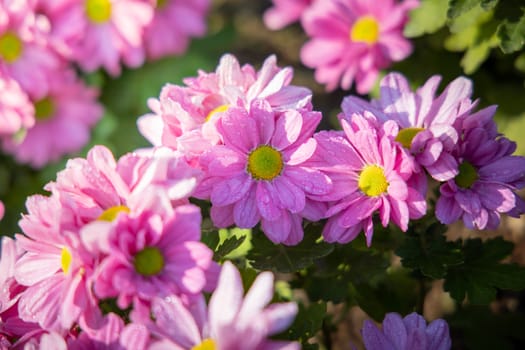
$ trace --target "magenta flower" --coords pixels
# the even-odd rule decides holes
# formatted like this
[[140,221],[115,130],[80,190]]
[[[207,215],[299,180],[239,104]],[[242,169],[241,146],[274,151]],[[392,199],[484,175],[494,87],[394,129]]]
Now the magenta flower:
[[150,23],[153,15],[153,5],[148,0],[83,0],[62,2],[54,6],[42,5],[44,12],[48,17],[51,24],[50,30],[55,40],[61,47],[61,52],[69,53],[72,59],[78,63],[82,69],[90,72],[102,67],[112,76],[118,76],[121,72],[120,61],[130,67],[137,67],[143,64],[145,57],[143,41],[145,27]]
[[226,111],[218,121],[217,128],[224,144],[215,146],[201,157],[201,164],[206,174],[194,196],[205,199],[209,198],[212,204],[211,217],[217,227],[226,227],[235,223],[238,227],[251,228],[261,221],[263,231],[274,243],[296,244],[303,239],[302,214],[310,195],[324,195],[331,189],[330,180],[321,172],[302,165],[315,152],[316,142],[311,137],[321,117],[320,113],[303,110],[290,110],[280,113],[275,113],[266,101],[258,101],[253,103],[250,111],[233,107]]
[[213,252],[200,241],[200,225],[202,220],[199,208],[193,205],[182,205],[175,208],[173,216],[165,218],[146,212],[134,217],[121,215],[113,222],[98,221],[87,225],[82,230],[81,235],[86,245],[95,256],[103,255],[101,262],[97,269],[94,281],[94,292],[100,299],[116,298],[120,308],[124,309],[128,307],[135,297],[144,300],[150,300],[157,296],[165,296],[171,294],[183,294],[194,295],[202,291],[206,284],[206,271],[211,268]]
[[33,106],[29,98],[16,81],[7,75],[0,73],[0,91],[3,91],[0,95],[0,137],[11,137],[18,132],[33,126],[35,122]]
[[434,320],[428,325],[423,317],[414,312],[402,318],[398,313],[388,313],[383,320],[382,329],[379,329],[371,320],[365,320],[363,328],[361,332],[366,350],[389,350],[393,349],[400,350],[449,350],[451,347],[451,342],[448,325],[444,320],[440,319]]
[[[48,93],[45,97],[34,102],[34,106],[36,122],[34,126],[27,130],[22,140],[8,139],[4,140],[3,146],[6,151],[13,154],[20,163],[27,163],[36,168],[40,168],[51,162],[59,160],[63,155],[79,151],[90,139],[90,129],[102,116],[103,111],[102,107],[97,101],[98,91],[85,85],[76,78],[73,71],[66,71],[65,73],[57,74],[50,84]],[[59,137],[55,137],[58,133]]]
[[[411,152],[418,164],[424,167],[433,178],[439,181],[447,181],[458,174],[458,163],[452,154],[456,147],[459,136],[455,127],[459,120],[468,115],[475,106],[470,99],[472,92],[472,85],[471,81],[463,77],[458,78],[451,82],[439,96],[434,97],[441,78],[440,76],[433,76],[421,87],[415,93],[411,90],[408,82],[405,77],[398,73],[390,73],[380,81],[381,93],[380,98],[369,104],[356,97],[350,96],[345,98],[342,104],[343,112],[348,116],[355,112],[366,110],[374,111],[374,115],[383,123],[389,120],[396,121],[400,130],[394,135],[396,140]],[[495,110],[490,106],[487,110]]]
[[386,68],[393,62],[402,60],[410,54],[412,49],[411,43],[403,37],[403,29],[407,19],[407,12],[419,4],[419,0],[406,0],[399,3],[392,0],[370,1],[346,0],[315,1],[305,12],[302,17],[302,24],[307,34],[311,39],[303,47],[301,51],[301,60],[307,66],[316,69],[315,77],[318,82],[326,84],[327,90],[334,90],[338,85],[345,89],[349,89],[355,80],[357,84],[357,91],[361,94],[368,93],[376,81],[380,70]]
[[273,6],[265,11],[263,18],[265,25],[272,30],[279,30],[299,20],[304,12],[311,4],[314,0],[272,0]]
[[383,227],[392,221],[404,231],[408,228],[409,219],[421,218],[426,210],[426,185],[425,178],[413,173],[414,168],[413,161],[397,143],[393,142],[389,132],[395,125],[393,121],[386,123],[380,128],[372,122],[376,119],[368,111],[364,115],[353,114],[350,122],[345,119],[340,120],[344,131],[323,131],[314,136],[318,144],[315,156],[306,164],[311,164],[329,175],[333,183],[333,192],[319,199],[333,201],[326,214],[328,220],[322,233],[326,241],[344,243],[351,241],[363,230],[366,237],[367,245],[371,245],[373,233],[372,215],[378,211]]
[[252,101],[256,99],[265,99],[273,109],[280,111],[287,109],[310,107],[311,91],[305,88],[289,85],[293,75],[291,67],[279,68],[276,64],[276,56],[271,56],[267,58],[258,72],[250,65],[241,66],[234,56],[227,54],[221,58],[220,63],[215,72],[211,73],[200,72],[198,77],[184,79],[185,86],[166,85],[163,89],[160,96],[160,100],[150,99],[149,104],[154,113],[143,116],[139,121],[139,130],[155,145],[162,145],[177,149],[190,157],[197,156],[210,147],[221,142],[216,129],[216,123],[220,116],[230,107],[241,106],[249,110]]
[[273,286],[274,276],[269,272],[264,272],[258,275],[251,288],[244,297],[243,285],[239,271],[230,262],[226,261],[222,268],[217,288],[212,295],[207,310],[202,297],[194,307],[188,307],[178,298],[172,296],[162,299],[158,298],[153,301],[152,310],[156,320],[155,332],[160,333],[165,339],[153,344],[149,350],[201,349],[256,350],[268,350],[272,349],[291,350],[300,349],[300,345],[295,342],[276,341],[267,339],[267,337],[285,330],[292,322],[298,310],[297,305],[291,302],[268,305],[273,297]]
[[179,0],[157,0],[156,6],[153,18],[150,24],[146,27],[144,35],[144,44],[148,58],[157,59],[168,55],[181,54],[187,49],[190,38],[203,36],[206,31],[206,15],[210,7],[210,0],[195,0],[191,1]]
[[0,22],[0,71],[5,72],[19,83],[22,88],[33,98],[37,99],[42,98],[47,94],[50,83],[54,76],[64,64],[48,45],[45,35],[36,24],[35,17],[28,1],[23,0],[19,1],[4,1],[0,3],[0,18],[5,19]]
[[501,213],[506,213],[518,217],[525,212],[525,202],[514,191],[525,187],[525,157],[511,155],[517,147],[514,143],[505,138],[495,138],[491,131],[480,128],[474,128],[464,132],[458,147],[456,155],[459,165],[459,172],[457,176],[443,184],[440,188],[440,196],[436,205],[436,216],[443,224],[450,224],[461,218],[466,227],[473,229],[495,229],[499,225]]

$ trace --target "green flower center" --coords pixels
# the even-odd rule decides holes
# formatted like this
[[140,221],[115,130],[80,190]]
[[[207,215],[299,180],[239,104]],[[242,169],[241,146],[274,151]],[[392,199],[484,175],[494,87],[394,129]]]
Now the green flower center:
[[70,251],[65,247],[63,247],[61,253],[61,266],[64,273],[65,274],[67,274],[70,268],[70,267],[72,260],[72,256]]
[[111,222],[114,221],[120,212],[130,213],[130,209],[126,206],[122,205],[117,205],[119,206],[114,206],[109,208],[102,213],[98,218],[98,220]]
[[21,56],[23,48],[23,44],[21,40],[20,40],[18,36],[11,32],[7,32],[0,36],[0,57],[8,63],[13,63]]
[[377,42],[379,37],[379,25],[377,21],[374,17],[366,15],[367,16],[363,16],[356,20],[351,29],[350,34],[350,39],[354,42],[360,42],[369,44],[373,44]]
[[217,348],[216,343],[211,339],[208,338],[204,340],[199,344],[191,348],[191,350],[216,350]]
[[255,180],[272,180],[282,172],[283,164],[281,153],[270,146],[262,145],[251,152],[248,157],[247,170]]
[[358,188],[366,195],[371,197],[378,196],[386,192],[388,188],[388,183],[386,177],[382,168],[376,165],[368,165],[364,167],[359,176],[358,183]]
[[144,276],[151,276],[159,274],[162,270],[165,264],[164,258],[160,250],[156,247],[146,247],[135,255],[134,258],[133,264],[136,272]]
[[157,0],[157,4],[156,7],[158,8],[162,8],[166,6],[169,1],[170,0]]
[[95,24],[99,24],[107,22],[111,17],[111,13],[112,7],[111,0],[86,0],[85,4],[85,8],[86,14],[89,20]]
[[46,97],[46,98],[40,100],[34,103],[35,112],[35,116],[37,120],[42,121],[46,120],[50,118],[54,115],[55,111],[55,106],[53,102],[50,97]]
[[413,138],[420,132],[424,130],[424,128],[412,127],[407,128],[401,129],[395,139],[398,142],[402,144],[405,148],[410,149]]
[[479,178],[476,168],[468,162],[464,161],[459,166],[459,171],[458,175],[454,179],[456,184],[460,187],[465,189],[470,188],[475,181]]

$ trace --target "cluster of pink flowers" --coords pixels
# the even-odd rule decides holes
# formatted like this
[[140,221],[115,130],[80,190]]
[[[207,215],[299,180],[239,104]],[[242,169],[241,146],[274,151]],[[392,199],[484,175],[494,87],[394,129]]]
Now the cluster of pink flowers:
[[315,78],[318,82],[326,85],[327,90],[333,90],[339,86],[344,89],[349,89],[355,80],[359,94],[368,93],[376,83],[380,70],[387,68],[391,63],[405,59],[412,52],[412,45],[403,35],[403,29],[408,20],[408,12],[419,5],[419,0],[405,0],[398,2],[394,0],[378,1],[343,0],[273,0],[274,5],[264,13],[264,21],[270,29],[280,29],[300,19],[302,27],[310,39],[301,49],[301,60],[307,66],[315,69]]
[[[113,349],[298,349],[298,343],[271,341],[267,336],[286,330],[298,311],[295,303],[269,304],[273,297],[273,275],[269,272],[260,274],[245,297],[239,272],[231,263],[225,263],[222,268],[212,260],[213,252],[200,241],[202,216],[199,208],[188,201],[200,180],[202,172],[190,166],[181,153],[163,147],[127,154],[116,161],[109,150],[101,146],[94,146],[86,157],[70,160],[54,181],[45,186],[50,196],[35,195],[27,199],[27,213],[20,222],[23,234],[16,234],[14,239],[3,237],[0,267],[0,281],[3,287],[0,296],[0,337],[3,345],[16,348],[30,346],[46,349],[89,349],[101,347]],[[213,292],[210,302],[206,304],[203,292]],[[239,344],[239,334],[246,334],[244,344]]]
[[76,75],[73,64],[88,72],[103,68],[114,77],[121,73],[121,62],[130,67],[137,67],[143,64],[146,58],[156,59],[166,55],[183,53],[187,48],[190,38],[203,35],[206,29],[205,16],[210,6],[210,0],[191,1],[175,0],[71,0],[56,1],[35,0],[1,1],[0,2],[0,100],[0,141],[2,150],[13,155],[18,161],[39,168],[69,153],[78,151],[88,142],[90,130],[102,116],[102,106],[97,102],[98,92],[95,88],[86,86]]
[[525,211],[524,201],[514,193],[525,185],[525,158],[512,155],[516,145],[499,134],[493,119],[494,105],[475,112],[477,101],[471,101],[472,88],[469,80],[461,77],[450,83],[442,93],[435,96],[441,78],[435,75],[414,93],[405,78],[397,73],[391,73],[381,80],[381,98],[370,102],[351,95],[344,99],[339,117],[342,130],[315,131],[322,115],[312,109],[310,90],[289,84],[292,74],[290,67],[279,68],[271,55],[257,72],[251,65],[241,66],[232,55],[225,55],[214,73],[200,72],[198,77],[185,79],[185,86],[166,85],[159,98],[149,101],[153,112],[140,118],[139,126],[144,135],[156,146],[167,146],[182,153],[203,175],[193,196],[211,202],[210,216],[215,226],[222,228],[234,225],[243,228],[254,228],[257,224],[272,242],[296,245],[303,237],[303,220],[316,221],[328,219],[322,233],[327,242],[348,243],[363,231],[369,246],[372,242],[374,219],[376,213],[383,227],[391,223],[406,231],[410,221],[426,215],[428,178],[432,178],[441,184],[436,211],[437,219],[446,224],[462,219],[467,227],[481,229],[497,227],[502,212],[516,217]]

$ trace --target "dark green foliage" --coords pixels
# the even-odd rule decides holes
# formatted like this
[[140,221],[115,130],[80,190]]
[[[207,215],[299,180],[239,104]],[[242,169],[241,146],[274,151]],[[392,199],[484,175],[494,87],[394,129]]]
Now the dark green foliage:
[[329,254],[333,249],[333,245],[319,241],[319,233],[315,234],[315,229],[305,229],[305,235],[303,240],[298,245],[292,246],[277,245],[273,243],[260,231],[253,233],[252,242],[253,247],[248,254],[247,258],[253,267],[260,270],[268,270],[285,273],[296,272],[313,264],[315,260],[323,257]]
[[308,340],[316,335],[321,329],[323,325],[323,321],[326,316],[326,303],[322,302],[317,302],[306,306],[302,303],[299,303],[299,311],[294,322],[288,330],[278,337],[281,338],[300,341],[302,345],[302,349],[309,349],[313,350],[319,348],[318,345],[308,343]]
[[473,239],[465,241],[462,248],[464,259],[464,263],[450,268],[447,272],[444,288],[449,292],[454,299],[459,302],[463,301],[466,296],[472,304],[488,304],[495,298],[497,289],[514,290],[525,289],[525,268],[519,266],[514,264],[506,264],[499,262],[511,253],[513,247],[512,243],[505,241],[501,238],[497,238],[483,242],[479,239]]

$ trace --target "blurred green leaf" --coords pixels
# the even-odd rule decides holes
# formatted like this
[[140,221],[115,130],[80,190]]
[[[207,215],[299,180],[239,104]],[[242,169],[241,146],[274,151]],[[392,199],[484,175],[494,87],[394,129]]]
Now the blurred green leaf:
[[418,37],[427,34],[433,33],[437,31],[445,25],[447,18],[448,0],[427,0],[421,2],[420,6],[410,12],[410,20],[405,27],[404,31],[404,35],[410,38]]
[[[472,9],[481,5],[482,0],[449,0],[449,8],[447,12],[448,18],[453,19],[459,16]],[[485,1],[485,6],[487,6],[489,2]]]
[[217,247],[214,254],[214,260],[219,261],[224,260],[226,256],[232,252],[236,249],[245,241],[246,237],[247,236],[236,237],[238,236],[232,236],[228,238],[227,238],[224,242]]
[[323,242],[318,242],[319,235],[317,235],[306,232],[303,240],[298,244],[294,246],[287,246],[273,243],[265,236],[263,232],[253,232],[252,239],[252,248],[248,253],[247,258],[253,267],[260,270],[271,270],[286,273],[298,271],[313,264],[315,260],[330,254],[334,249],[333,245]]
[[522,15],[518,21],[514,22],[510,22],[506,20],[499,26],[497,34],[499,38],[500,42],[500,47],[504,53],[510,53],[515,52],[521,50],[525,42],[525,14],[522,9]]
[[298,303],[299,311],[293,323],[288,330],[279,336],[277,338],[300,341],[302,345],[302,349],[318,349],[318,346],[308,343],[308,340],[316,335],[321,330],[327,311],[325,302],[318,302],[316,303],[312,303],[307,306],[302,303]]
[[497,289],[519,290],[525,288],[525,268],[519,266],[514,264],[503,264],[499,262],[511,253],[514,245],[510,242],[504,241],[501,237],[483,242],[479,239],[470,239],[465,242],[462,249],[465,257],[464,263],[460,265],[450,267],[447,273],[444,287],[446,291],[450,292],[451,296],[461,303],[466,295],[472,304],[487,304],[495,298]]

